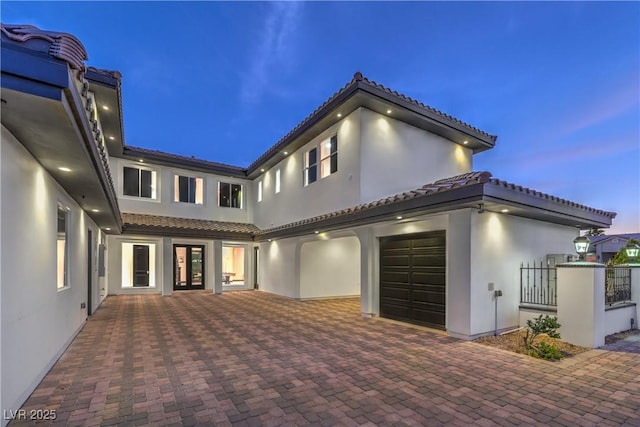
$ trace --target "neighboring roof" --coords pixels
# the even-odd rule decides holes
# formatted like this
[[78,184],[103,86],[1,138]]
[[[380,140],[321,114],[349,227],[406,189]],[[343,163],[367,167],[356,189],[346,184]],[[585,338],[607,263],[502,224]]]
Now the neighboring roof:
[[199,158],[178,155],[155,150],[127,146],[124,148],[123,157],[133,160],[142,159],[169,166],[179,167],[181,166],[190,169],[200,170],[206,172],[214,172],[246,178],[246,169],[239,167],[221,163],[198,159]]
[[596,245],[604,242],[608,240],[616,238],[627,241],[631,239],[640,240],[640,233],[625,233],[623,234],[602,235],[596,236],[588,236],[591,244]]
[[184,218],[142,214],[122,213],[123,228],[123,232],[132,232],[146,234],[170,233],[174,235],[200,237],[212,237],[229,238],[249,240],[260,230],[252,224]]

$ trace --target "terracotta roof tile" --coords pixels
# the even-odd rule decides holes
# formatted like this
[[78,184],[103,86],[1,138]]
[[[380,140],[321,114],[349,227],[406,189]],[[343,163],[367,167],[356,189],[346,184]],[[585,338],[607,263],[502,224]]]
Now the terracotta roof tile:
[[221,169],[229,169],[235,171],[239,174],[244,175],[246,171],[246,169],[240,167],[212,161],[204,160],[198,158],[174,154],[161,151],[137,147],[127,146],[124,153],[126,155],[136,156],[141,155],[148,155],[154,157],[160,157],[169,160],[187,162],[196,164],[204,168]]
[[122,213],[122,219],[125,227],[130,226],[155,228],[168,230],[172,229],[194,231],[199,231],[228,233],[255,234],[260,230],[252,224],[205,220],[142,214]]

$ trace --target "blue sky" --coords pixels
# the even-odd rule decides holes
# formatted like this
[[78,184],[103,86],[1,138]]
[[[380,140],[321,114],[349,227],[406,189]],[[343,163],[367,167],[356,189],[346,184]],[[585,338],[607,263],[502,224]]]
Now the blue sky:
[[639,232],[640,224],[640,2],[601,2],[469,2],[310,2],[300,3],[238,2],[1,2],[2,22],[35,25],[44,29],[73,33],[83,42],[89,54],[89,65],[121,71],[123,78],[123,103],[126,144],[241,166],[249,164],[352,78],[355,71],[361,71],[366,77],[498,136],[497,147],[474,157],[474,170],[489,170],[498,178],[594,207],[619,212],[611,232]]

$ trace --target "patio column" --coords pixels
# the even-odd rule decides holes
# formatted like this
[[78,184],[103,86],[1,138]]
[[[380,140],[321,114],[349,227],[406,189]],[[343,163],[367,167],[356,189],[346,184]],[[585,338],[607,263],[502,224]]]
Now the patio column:
[[162,278],[161,282],[162,290],[162,295],[171,295],[173,290],[173,269],[174,265],[172,239],[169,237],[162,237]]
[[557,270],[557,309],[558,321],[561,326],[559,330],[562,340],[577,345],[596,348],[604,345],[605,341],[605,265],[596,263],[584,262],[559,264]]
[[214,260],[213,264],[214,290],[213,289],[214,294],[222,294],[223,288],[222,265],[222,240],[213,240],[213,252]]
[[636,310],[634,320],[634,328],[638,329],[640,320],[640,264],[630,264],[629,266],[631,269],[631,301],[636,304]]
[[377,267],[377,254],[379,250],[379,243],[375,236],[372,228],[368,228],[357,230],[356,233],[360,243],[361,262],[360,275],[361,287],[360,291],[361,295],[361,312],[363,316],[370,317],[374,317],[379,315],[379,293]]

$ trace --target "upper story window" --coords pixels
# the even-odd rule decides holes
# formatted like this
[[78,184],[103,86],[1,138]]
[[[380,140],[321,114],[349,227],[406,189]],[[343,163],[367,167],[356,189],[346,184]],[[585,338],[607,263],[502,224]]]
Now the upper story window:
[[263,185],[262,181],[259,181],[258,184],[258,192],[257,201],[260,202],[262,201],[262,197]]
[[196,204],[203,204],[203,179],[199,178],[176,175],[174,177],[174,202],[180,202]]
[[[320,178],[324,178],[336,172],[337,172],[338,163],[337,144],[337,134],[319,143],[319,147],[314,147],[304,154],[304,185],[306,186],[314,182],[318,179],[318,162],[320,167]],[[318,160],[318,151],[320,153],[320,157]]]
[[281,185],[280,187],[281,181],[281,173],[280,169],[277,169],[275,173],[275,193],[280,193]]
[[156,172],[152,170],[135,167],[128,167],[126,165],[123,169],[123,195],[144,198],[156,199]]
[[63,205],[58,205],[57,210],[57,288],[61,289],[68,286],[68,220],[69,212]]
[[220,207],[243,208],[242,191],[243,193],[243,185],[239,184],[235,184],[222,182],[218,182],[218,204]]

